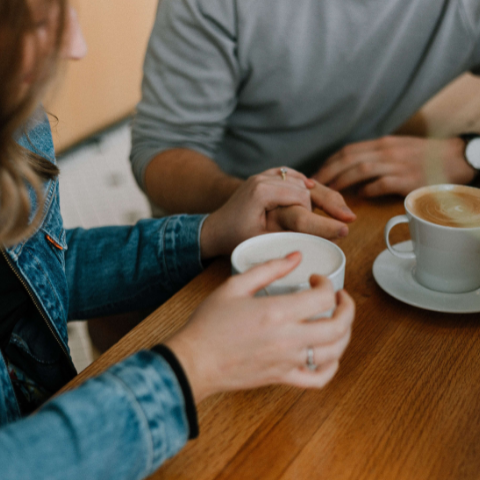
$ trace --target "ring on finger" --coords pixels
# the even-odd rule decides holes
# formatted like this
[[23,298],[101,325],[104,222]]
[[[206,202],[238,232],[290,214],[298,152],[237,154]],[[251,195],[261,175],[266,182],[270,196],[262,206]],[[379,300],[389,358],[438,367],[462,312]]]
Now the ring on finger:
[[283,167],[281,168],[280,169],[280,174],[282,178],[283,182],[284,181],[286,180],[286,176],[288,172],[287,168]]
[[314,353],[314,349],[311,347],[307,347],[307,357],[306,364],[307,368],[311,371],[315,371],[316,370],[318,366],[315,363]]

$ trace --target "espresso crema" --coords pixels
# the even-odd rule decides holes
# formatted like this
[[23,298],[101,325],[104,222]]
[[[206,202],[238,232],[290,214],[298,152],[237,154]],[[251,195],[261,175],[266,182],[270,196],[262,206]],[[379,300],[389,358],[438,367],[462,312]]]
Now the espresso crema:
[[408,197],[407,202],[407,206],[410,212],[419,218],[435,224],[448,227],[465,228],[469,228],[480,227],[480,192],[477,188],[457,186],[450,189],[431,190],[424,192],[420,191]]

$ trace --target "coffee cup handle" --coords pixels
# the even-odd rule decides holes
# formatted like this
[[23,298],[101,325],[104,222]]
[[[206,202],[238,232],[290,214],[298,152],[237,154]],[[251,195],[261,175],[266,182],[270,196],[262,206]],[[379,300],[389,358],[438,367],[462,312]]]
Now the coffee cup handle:
[[392,247],[389,240],[389,237],[391,229],[398,224],[409,223],[409,218],[405,215],[401,215],[394,217],[388,221],[385,227],[384,234],[385,241],[389,251],[395,256],[404,259],[414,259],[415,255],[413,251],[410,252],[400,251]]

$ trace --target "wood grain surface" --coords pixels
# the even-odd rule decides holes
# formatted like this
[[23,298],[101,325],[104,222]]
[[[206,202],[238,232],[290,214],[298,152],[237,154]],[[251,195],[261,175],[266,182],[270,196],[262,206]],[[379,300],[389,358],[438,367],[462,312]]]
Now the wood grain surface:
[[[353,197],[346,197],[359,218],[351,227],[349,236],[338,243],[347,256],[346,288],[355,298],[357,311],[352,340],[342,361],[340,371],[324,390],[304,390],[281,386],[215,396],[199,404],[200,436],[153,475],[150,479],[249,479],[383,479],[476,479],[480,477],[480,323],[478,315],[458,315],[429,312],[405,305],[384,293],[376,284],[372,275],[372,262],[384,248],[383,229],[388,219],[403,212],[403,202],[393,198],[367,202]],[[71,388],[139,349],[150,347],[166,338],[181,326],[199,303],[229,275],[229,262],[221,259],[212,265],[111,349],[70,384]],[[409,238],[407,227],[399,227],[391,234],[393,243]]]

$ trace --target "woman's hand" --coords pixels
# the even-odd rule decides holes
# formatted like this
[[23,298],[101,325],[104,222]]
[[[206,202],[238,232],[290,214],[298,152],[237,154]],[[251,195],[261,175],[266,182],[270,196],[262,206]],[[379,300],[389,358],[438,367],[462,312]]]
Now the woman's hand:
[[[185,370],[190,382],[196,402],[218,392],[252,388],[272,384],[288,384],[306,388],[321,388],[333,378],[339,366],[339,361],[349,342],[354,314],[354,302],[344,290],[336,295],[328,279],[313,275],[310,280],[312,288],[302,292],[281,296],[254,298],[255,293],[277,279],[283,277],[299,265],[302,254],[295,252],[284,259],[274,260],[251,269],[245,273],[231,278],[211,295],[196,311],[184,328],[166,343],[176,355]],[[314,361],[318,366],[315,372],[306,368],[307,350],[310,346],[314,351]],[[337,306],[332,318],[310,321],[305,320],[333,308]]]
[[[333,238],[346,235],[349,229],[345,223],[355,220],[355,215],[349,210],[340,194],[320,185],[292,169],[286,168],[287,173],[283,181],[279,167],[249,178],[242,184],[225,204],[206,219],[201,232],[201,254],[204,259],[220,255],[229,255],[240,242],[252,237],[269,232],[286,231],[295,231]],[[312,211],[313,207],[318,207],[339,220],[317,215]]]
[[330,158],[313,178],[335,190],[342,190],[358,184],[364,184],[359,193],[367,197],[374,197],[390,194],[397,194],[405,196],[413,190],[426,185],[445,183],[466,184],[473,180],[475,174],[474,169],[467,164],[464,157],[465,143],[461,138],[441,139],[431,139],[403,136],[388,136],[380,139],[352,144],[345,147]]

